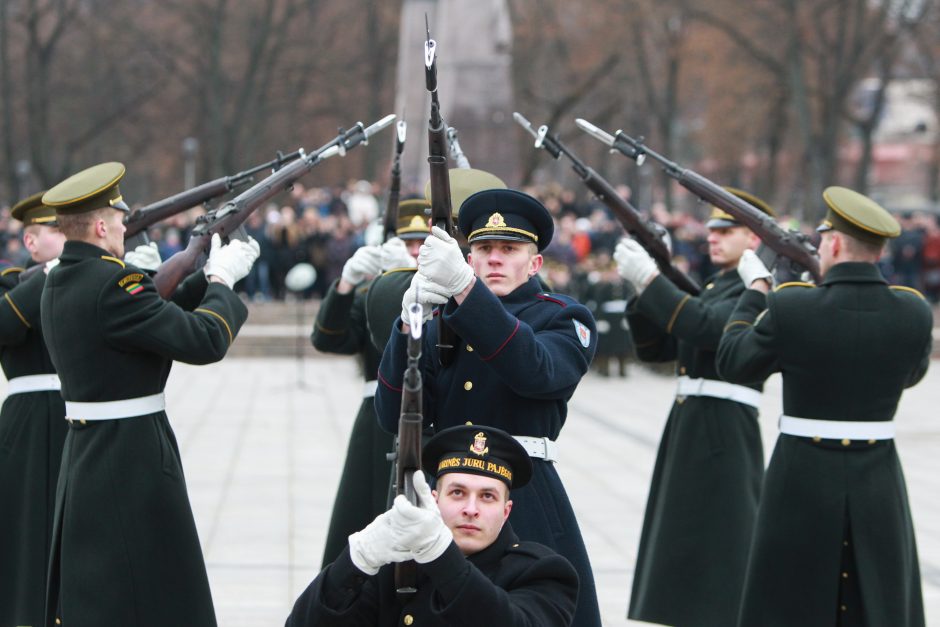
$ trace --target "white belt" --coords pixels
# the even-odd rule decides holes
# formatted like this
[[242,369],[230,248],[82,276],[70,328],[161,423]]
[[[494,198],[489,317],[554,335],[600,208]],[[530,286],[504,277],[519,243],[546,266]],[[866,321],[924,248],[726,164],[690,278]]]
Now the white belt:
[[828,439],[869,440],[886,440],[895,438],[895,426],[893,420],[885,421],[840,421],[809,419],[781,415],[779,421],[779,428],[782,433],[790,435],[806,437],[815,437]]
[[546,437],[518,436],[511,436],[515,439],[524,447],[528,455],[535,458],[543,459],[548,462],[556,462],[558,459],[558,446],[556,442]]
[[676,397],[695,396],[704,396],[728,400],[759,408],[762,392],[743,386],[720,381],[700,378],[694,379],[687,376],[679,376]]
[[153,395],[142,397],[106,402],[65,402],[66,418],[70,420],[106,420],[128,418],[156,413],[165,410],[165,397],[163,392]]
[[376,396],[377,386],[377,380],[365,381],[362,390],[362,394],[363,398],[370,398]]
[[61,389],[60,381],[57,374],[40,374],[17,377],[10,379],[7,384],[7,394],[9,395],[33,392],[46,391],[57,391]]

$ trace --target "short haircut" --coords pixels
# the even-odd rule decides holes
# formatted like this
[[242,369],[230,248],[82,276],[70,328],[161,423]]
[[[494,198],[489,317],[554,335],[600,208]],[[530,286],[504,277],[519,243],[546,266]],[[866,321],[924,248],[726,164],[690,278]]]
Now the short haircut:
[[71,214],[59,214],[57,217],[60,231],[70,240],[77,239],[84,239],[89,236],[92,225],[100,218],[102,217],[104,212],[111,208],[102,208],[86,212]]
[[884,249],[886,240],[883,240],[877,244],[865,241],[843,232],[840,232],[847,252],[853,257],[872,258],[876,260],[880,257]]

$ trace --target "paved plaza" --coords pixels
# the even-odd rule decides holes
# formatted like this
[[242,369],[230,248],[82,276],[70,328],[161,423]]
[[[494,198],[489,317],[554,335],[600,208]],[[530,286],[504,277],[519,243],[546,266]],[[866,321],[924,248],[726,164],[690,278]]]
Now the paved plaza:
[[[281,625],[294,599],[317,572],[350,427],[360,402],[361,382],[353,359],[323,356],[252,358],[231,355],[219,364],[201,367],[176,364],[167,385],[168,412],[180,444],[189,490],[206,559],[220,625],[227,627]],[[636,624],[625,617],[642,518],[658,440],[672,399],[674,380],[631,363],[627,379],[586,376],[572,400],[567,423],[560,438],[561,456],[559,467],[581,525],[594,568],[605,626]],[[919,545],[928,623],[940,622],[940,472],[940,423],[936,420],[940,392],[940,363],[935,362],[926,379],[904,395],[898,415],[898,444],[906,474]],[[775,376],[766,387],[761,420],[768,458],[775,434],[774,422],[781,409],[781,380]]]

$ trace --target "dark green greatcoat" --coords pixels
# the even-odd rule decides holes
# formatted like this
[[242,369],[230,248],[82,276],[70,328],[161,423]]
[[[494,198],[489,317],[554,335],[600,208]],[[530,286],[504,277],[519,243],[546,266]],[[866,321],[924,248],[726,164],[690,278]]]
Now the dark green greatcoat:
[[[46,625],[53,626],[58,616],[67,627],[134,626],[139,627],[214,626],[216,622],[204,561],[188,497],[177,443],[164,410],[148,415],[118,419],[70,423],[57,490],[47,602]],[[203,365],[222,359],[247,316],[247,308],[231,290],[220,284],[208,284],[200,271],[185,281],[170,303],[159,297],[151,280],[140,269],[125,265],[94,245],[68,240],[59,263],[48,275],[41,303],[42,328],[67,401],[98,402],[143,397],[163,392],[173,360]]]
[[[58,391],[37,391],[7,395],[0,412],[0,513],[0,596],[0,626],[42,625],[56,482],[67,428],[63,399]],[[19,285],[16,273],[9,273],[4,277],[3,296],[0,300],[0,360],[7,380],[25,376],[56,373],[44,343],[40,326],[40,298],[46,276],[39,270]]]
[[397,324],[402,312],[402,300],[417,270],[416,268],[401,268],[387,271],[375,279],[368,290],[365,303],[367,323],[368,328],[373,345],[381,356],[388,342],[392,332],[393,324]]
[[[821,627],[834,625],[838,616],[841,625],[916,627],[925,625],[918,561],[905,484],[894,440],[835,440],[780,434],[768,467],[745,585],[740,625]],[[818,288],[805,283],[783,288],[767,296],[748,289],[739,301],[721,341],[717,363],[722,376],[731,381],[758,381],[775,372],[783,373],[783,414],[794,417],[835,421],[885,421],[893,419],[903,389],[917,383],[927,371],[931,346],[932,312],[921,296],[906,288],[890,289],[874,264],[852,262],[833,265]]]
[[[393,450],[393,437],[380,428],[377,421],[373,393],[363,397],[351,431],[344,467],[335,499],[324,551],[323,566],[332,563],[347,545],[349,535],[362,529],[387,508],[391,465],[385,455]],[[365,302],[370,283],[362,284],[348,294],[341,294],[336,291],[338,281],[331,286],[321,304],[311,336],[313,347],[322,352],[360,356],[365,382],[375,382],[380,355],[371,343],[365,317]]]
[[[704,396],[691,396],[675,400],[662,435],[650,489],[630,599],[629,618],[671,625],[727,626],[735,624],[763,473],[763,453],[756,408],[737,402]],[[628,318],[639,358],[646,361],[677,361],[677,373],[688,377],[716,380],[715,354],[727,319],[745,286],[734,269],[713,277],[697,298],[678,290],[666,277],[659,276],[629,305]]]

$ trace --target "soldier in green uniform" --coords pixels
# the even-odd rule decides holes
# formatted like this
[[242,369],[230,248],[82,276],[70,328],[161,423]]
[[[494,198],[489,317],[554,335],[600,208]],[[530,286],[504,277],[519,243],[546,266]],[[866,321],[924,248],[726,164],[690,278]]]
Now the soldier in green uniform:
[[[488,427],[458,426],[437,433],[424,448],[422,458],[425,471],[437,478],[437,490],[432,492],[420,470],[413,475],[418,504],[411,504],[403,495],[396,497],[393,507],[351,537],[338,559],[325,568],[297,600],[285,627],[363,627],[424,626],[457,627],[483,625],[506,627],[566,627],[572,624],[579,579],[571,563],[542,544],[520,541],[507,520],[513,507],[514,490],[525,486],[534,472],[525,448],[505,432]],[[394,565],[407,559],[417,562],[416,593],[401,595],[396,593]]]
[[41,299],[41,327],[60,380],[68,426],[57,487],[45,622],[73,627],[125,626],[216,625],[204,561],[186,489],[178,447],[164,409],[164,388],[173,360],[203,365],[222,359],[247,316],[246,307],[230,288],[249,271],[258,254],[257,243],[235,241],[223,247],[215,235],[205,268],[184,281],[171,302],[161,299],[146,272],[121,262],[126,208],[118,185],[126,170],[121,163],[109,162],[85,170],[56,185],[43,196],[43,203],[56,208],[60,227],[67,239],[59,264],[49,272]]
[[415,268],[418,249],[426,236],[430,204],[422,199],[411,199],[400,202],[396,235],[380,246],[366,246],[359,248],[344,266],[341,277],[329,289],[321,304],[311,336],[313,347],[322,352],[359,356],[365,381],[362,402],[351,431],[344,467],[335,499],[324,551],[323,566],[333,562],[346,545],[349,534],[361,529],[387,508],[389,497],[389,481],[391,465],[386,456],[393,448],[393,437],[378,426],[374,406],[376,375],[381,355],[373,345],[369,336],[365,315],[365,301],[373,278],[383,270]]
[[738,625],[821,627],[835,625],[917,627],[925,624],[917,552],[905,484],[895,444],[893,417],[903,390],[917,383],[927,371],[932,344],[932,312],[922,296],[911,288],[887,285],[876,264],[887,240],[900,234],[900,226],[887,211],[863,195],[841,187],[829,187],[823,194],[828,210],[819,247],[821,284],[787,283],[770,293],[767,268],[753,255],[742,257],[739,273],[748,288],[740,298],[721,339],[717,357],[718,372],[729,381],[746,384],[761,381],[775,371],[783,374],[783,409],[779,435],[765,478]]
[[59,390],[59,381],[45,345],[40,324],[40,297],[46,279],[45,266],[60,256],[65,239],[57,227],[55,210],[42,204],[40,191],[12,207],[11,216],[23,223],[23,242],[31,257],[29,277],[20,283],[22,269],[5,271],[0,306],[0,362],[7,380],[7,396],[0,412],[0,513],[0,602],[0,623],[3,627],[42,624],[55,492],[63,444],[66,436],[65,408]]
[[[715,366],[715,356],[725,323],[744,288],[736,268],[742,253],[760,244],[756,234],[716,207],[707,222],[710,261],[720,269],[697,297],[685,293],[658,272],[656,264],[639,244],[627,238],[618,244],[614,255],[620,275],[634,286],[637,296],[630,301],[627,316],[639,359],[654,362],[677,360],[677,393],[662,436],[653,473],[635,569],[628,616],[633,619],[679,626],[733,625],[737,615],[764,467],[762,442],[757,418],[763,378],[750,380],[743,386],[720,381]],[[774,214],[766,203],[741,190],[730,190],[767,214]]]

